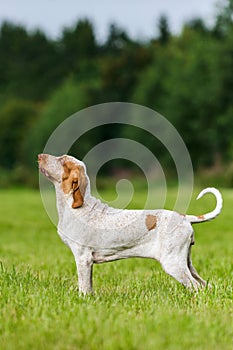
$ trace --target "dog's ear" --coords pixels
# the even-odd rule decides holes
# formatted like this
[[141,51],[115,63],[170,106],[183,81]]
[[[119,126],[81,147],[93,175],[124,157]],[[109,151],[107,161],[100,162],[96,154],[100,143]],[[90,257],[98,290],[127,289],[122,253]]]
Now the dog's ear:
[[79,180],[75,178],[74,178],[72,182],[73,198],[72,208],[78,208],[82,206],[83,204],[83,195],[82,197],[81,192],[79,186]]
[[87,183],[85,172],[83,167],[75,164],[72,162],[66,162],[63,164],[64,172],[62,178],[62,186],[64,193],[69,194],[67,193],[72,193],[73,197],[72,209],[73,208],[78,208],[82,206],[84,201],[84,197],[86,189]]
[[74,171],[73,178],[72,186],[73,190],[73,201],[72,208],[78,208],[82,206],[84,201],[85,192],[86,190],[87,182],[84,170],[85,169],[81,166],[77,166],[77,170]]
[[73,199],[72,208],[76,209],[77,208],[81,207],[82,206],[84,201],[80,191],[81,190],[78,189],[74,190],[73,195]]

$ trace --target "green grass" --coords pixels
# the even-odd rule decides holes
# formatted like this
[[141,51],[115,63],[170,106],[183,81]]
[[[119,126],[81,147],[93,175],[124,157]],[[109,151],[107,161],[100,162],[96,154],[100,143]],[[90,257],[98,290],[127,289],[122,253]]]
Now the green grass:
[[[50,349],[62,350],[77,349],[92,350],[149,349],[188,349],[221,350],[233,348],[233,248],[232,210],[233,204],[233,190],[222,190],[224,198],[224,208],[222,214],[213,222],[195,225],[196,244],[193,249],[193,262],[200,274],[213,285],[212,290],[203,290],[197,294],[186,290],[174,280],[163,272],[159,264],[155,261],[144,259],[132,259],[94,266],[94,280],[95,294],[87,297],[80,297],[77,292],[77,281],[75,264],[71,253],[58,237],[55,227],[51,224],[41,202],[39,192],[27,190],[1,190],[0,195],[0,264],[0,340],[1,348],[5,350]],[[188,212],[199,214],[211,210],[215,203],[210,195],[197,202],[192,201]],[[136,193],[135,206],[140,207],[141,193]],[[169,193],[172,202],[175,193],[172,189]]]

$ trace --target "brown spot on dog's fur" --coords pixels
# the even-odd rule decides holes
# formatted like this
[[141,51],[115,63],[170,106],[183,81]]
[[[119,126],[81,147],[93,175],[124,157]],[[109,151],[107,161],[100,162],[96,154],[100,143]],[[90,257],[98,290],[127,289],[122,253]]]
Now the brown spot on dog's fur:
[[198,219],[204,220],[202,219],[205,219],[204,215],[200,215],[199,214]]
[[83,200],[85,193],[87,182],[83,167],[76,164],[71,161],[68,161],[63,163],[64,172],[62,176],[62,188],[64,192],[64,193],[69,194],[71,191],[73,194],[73,201],[72,208],[77,208],[83,205]]
[[148,230],[149,231],[155,228],[157,223],[157,221],[156,216],[152,215],[150,215],[150,214],[146,216],[146,222],[145,220],[146,226]]

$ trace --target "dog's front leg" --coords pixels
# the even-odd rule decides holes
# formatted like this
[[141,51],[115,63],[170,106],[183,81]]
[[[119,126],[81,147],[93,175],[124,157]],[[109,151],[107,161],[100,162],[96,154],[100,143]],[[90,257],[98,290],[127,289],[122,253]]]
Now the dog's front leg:
[[71,247],[75,260],[77,269],[78,277],[78,282],[79,292],[84,295],[88,294],[92,292],[92,276],[93,262],[92,255],[88,252],[90,251],[82,251],[84,250],[77,248],[79,247]]
[[77,265],[78,275],[78,279],[79,291],[80,293],[85,295],[91,293],[92,291],[92,273],[93,263],[87,262],[78,262]]

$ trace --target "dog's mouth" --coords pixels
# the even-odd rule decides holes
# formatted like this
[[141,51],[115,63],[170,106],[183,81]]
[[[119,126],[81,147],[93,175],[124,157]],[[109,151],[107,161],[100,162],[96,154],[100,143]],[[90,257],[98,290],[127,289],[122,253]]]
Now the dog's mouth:
[[49,180],[54,181],[56,181],[56,179],[50,175],[48,171],[42,167],[40,166],[39,165],[39,169],[42,174],[46,176]]

